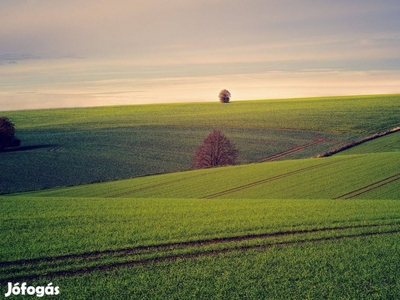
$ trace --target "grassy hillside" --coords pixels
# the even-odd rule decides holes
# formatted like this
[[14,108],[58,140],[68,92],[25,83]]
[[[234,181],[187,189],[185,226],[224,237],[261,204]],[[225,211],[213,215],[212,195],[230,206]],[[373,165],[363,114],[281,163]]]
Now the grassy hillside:
[[[41,191],[29,194],[42,197],[46,196],[85,197],[134,198],[201,198],[210,199],[214,198],[263,199],[347,199],[351,198],[370,199],[400,199],[400,170],[399,148],[395,146],[400,144],[400,131],[379,139],[371,141],[332,157],[290,160],[191,171],[167,174],[102,183]],[[369,153],[370,149],[383,149],[385,152]],[[350,155],[356,151],[359,155]]]
[[[285,298],[296,293],[302,298],[308,296],[329,295],[334,298],[352,295],[367,295],[372,291],[381,296],[387,294],[396,298],[400,292],[396,284],[399,278],[397,271],[400,235],[400,207],[397,200],[334,200],[285,200],[239,199],[235,200],[143,199],[65,198],[52,197],[39,198],[2,196],[0,200],[2,225],[0,235],[1,246],[0,279],[2,293],[8,281],[27,281],[38,286],[50,282],[61,289],[63,298],[100,298],[107,294],[109,299],[119,299],[124,296],[149,298],[160,297],[177,284],[184,284],[186,288],[173,290],[173,296],[179,298],[192,298],[231,293],[254,293],[262,295],[275,294],[274,298]],[[332,282],[341,283],[342,289],[332,288]],[[367,289],[372,280],[374,284],[373,290]],[[128,289],[124,290],[126,283],[132,281]],[[296,277],[296,286],[289,282]],[[314,290],[316,283],[320,288]]]
[[266,199],[335,199],[340,198],[385,199],[400,199],[400,152],[334,156],[330,158],[290,160],[193,171],[175,173],[95,184],[58,189],[52,189],[29,194],[33,196],[99,197],[116,198],[199,198],[209,199],[213,198]]
[[367,142],[338,153],[337,155],[362,154],[372,153],[391,152],[396,152],[400,151],[400,132],[395,132],[397,133],[392,133]]
[[399,125],[400,95],[375,96],[314,98],[299,99],[252,101],[239,101],[224,105],[217,103],[196,103],[62,109],[7,112],[7,116],[14,122],[17,129],[16,135],[22,140],[22,146],[19,150],[0,153],[0,165],[3,171],[0,177],[0,194],[101,181],[113,180],[138,176],[186,170],[190,168],[192,156],[196,148],[213,128],[221,129],[240,150],[240,162],[244,164],[269,159],[287,159],[311,157],[371,133],[379,132]]
[[362,134],[380,132],[398,125],[400,108],[399,107],[400,95],[375,95],[371,96],[331,97],[249,101],[238,101],[223,105],[219,103],[189,103],[104,107],[61,109],[6,112],[8,116],[17,124],[20,130],[35,130],[44,129],[59,130],[77,130],[149,126],[200,127],[293,129],[334,133],[358,133]]
[[[261,243],[257,240],[270,239],[269,234],[275,239],[290,240],[305,236],[327,236],[352,232],[364,232],[389,227],[400,227],[400,206],[398,200],[361,200],[347,201],[267,199],[214,199],[210,200],[192,199],[164,199],[160,198],[140,199],[136,198],[120,199],[68,197],[31,197],[27,195],[12,198],[5,196],[0,197],[2,226],[0,246],[0,261],[9,261],[63,256],[73,254],[93,253],[99,251],[130,249],[145,246],[163,245],[237,237],[245,237],[243,242]],[[225,243],[236,244],[234,240],[215,241],[216,247],[225,247]],[[146,253],[155,256],[159,255],[156,248],[153,253]],[[177,247],[181,245],[172,245],[171,248]]]
[[[200,256],[189,259],[171,259],[152,264],[139,264],[108,270],[101,270],[60,279],[57,283],[63,287],[63,292],[66,298],[74,298],[77,294],[87,299],[99,298],[116,299],[126,298],[163,299],[283,299],[399,299],[399,274],[400,262],[399,234],[382,234],[330,240],[313,241],[257,247],[243,251],[239,250],[207,256]],[[48,283],[42,279],[41,284]],[[369,245],[364,247],[359,245]]]
[[0,292],[4,294],[7,282],[28,282],[33,285],[46,285],[50,282],[60,287],[61,297],[67,299],[80,297],[84,299],[103,298],[111,299],[132,298],[156,299],[161,298],[194,299],[204,298],[339,299],[396,299],[400,297],[400,198],[399,149],[400,131],[363,144],[332,157],[286,160],[203,170],[181,172],[65,188],[58,188],[34,192],[0,196]]

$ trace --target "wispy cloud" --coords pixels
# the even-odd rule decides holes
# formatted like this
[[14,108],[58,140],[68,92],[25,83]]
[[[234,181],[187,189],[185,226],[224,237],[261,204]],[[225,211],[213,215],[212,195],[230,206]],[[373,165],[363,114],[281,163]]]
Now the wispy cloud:
[[[332,76],[332,82],[340,83],[347,73],[373,85],[371,74],[381,74],[381,80],[374,75],[376,90],[383,93],[395,91],[390,84],[398,83],[385,75],[400,70],[400,4],[398,0],[341,0],[331,1],[309,0],[207,0],[197,1],[175,0],[168,1],[122,0],[118,1],[106,0],[1,0],[0,5],[0,108],[16,103],[21,91],[37,99],[41,98],[46,105],[73,105],[80,103],[73,99],[81,97],[93,104],[96,97],[102,103],[109,97],[110,103],[131,101],[135,103],[140,101],[139,97],[148,101],[156,101],[161,98],[153,91],[164,83],[169,96],[164,93],[163,98],[180,99],[174,89],[185,88],[190,77],[197,82],[191,85],[199,87],[197,96],[189,101],[212,98],[219,86],[238,85],[237,94],[244,98],[306,95],[305,88],[296,87],[296,82],[302,82],[312,92],[327,94],[333,90],[304,70],[325,70],[320,77]],[[354,87],[343,89],[351,93],[373,91],[369,86],[362,91],[360,82],[358,90]],[[287,87],[269,85],[277,75]],[[311,86],[325,87],[325,93]],[[52,97],[65,100],[49,102]],[[245,76],[238,81],[234,81],[235,76]],[[367,72],[367,78],[356,72]],[[201,83],[195,80],[203,80],[209,87]],[[175,78],[187,78],[178,82]],[[345,73],[326,72],[332,70]],[[381,81],[389,79],[386,85]],[[378,70],[384,73],[372,73]],[[148,88],[153,83],[154,89]],[[253,85],[258,81],[259,87]],[[248,87],[247,94],[244,84]]]
[[[96,56],[162,56],[182,54],[191,55],[195,58],[201,57],[202,51],[224,53],[229,54],[232,49],[244,49],[240,54],[246,59],[246,49],[261,45],[275,47],[286,45],[296,50],[300,46],[313,42],[319,44],[327,42],[332,45],[332,40],[364,40],[399,31],[400,24],[397,17],[400,12],[400,4],[396,1],[386,0],[382,2],[357,0],[349,1],[322,1],[312,0],[292,1],[262,0],[241,1],[235,0],[205,1],[185,1],[181,0],[167,1],[122,0],[117,2],[109,0],[63,1],[58,0],[24,1],[7,1],[0,3],[0,54],[9,53],[28,53],[41,56],[74,55],[91,57]],[[315,54],[311,44],[309,48],[310,55]]]

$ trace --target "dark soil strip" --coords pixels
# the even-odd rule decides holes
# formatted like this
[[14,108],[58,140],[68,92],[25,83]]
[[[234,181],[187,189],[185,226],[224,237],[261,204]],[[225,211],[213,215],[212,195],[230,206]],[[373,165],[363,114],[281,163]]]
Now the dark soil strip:
[[266,183],[277,180],[297,174],[301,173],[321,167],[327,166],[329,165],[338,163],[344,161],[342,160],[354,159],[354,157],[346,157],[346,158],[336,161],[332,161],[300,169],[286,173],[275,176],[258,181],[247,184],[233,188],[223,191],[205,196],[200,198],[201,199],[210,199],[222,196],[239,191],[246,189]]
[[326,139],[322,138],[317,138],[313,140],[315,141],[302,145],[296,146],[287,151],[279,153],[263,159],[261,159],[261,162],[272,161],[286,156],[293,153],[298,152],[305,149],[313,146],[320,143],[328,141]]
[[338,148],[324,153],[317,156],[318,157],[327,157],[348,149],[361,144],[368,141],[387,135],[396,132],[400,131],[400,126],[384,132],[371,135],[360,140],[349,143],[342,146]]
[[172,255],[163,257],[146,259],[128,262],[117,263],[109,264],[102,266],[83,268],[66,271],[56,271],[38,275],[29,275],[25,276],[1,279],[0,284],[4,284],[10,282],[33,280],[45,278],[51,278],[59,276],[71,276],[90,273],[98,271],[108,271],[123,267],[131,267],[139,265],[144,265],[187,259],[210,256],[229,253],[237,251],[245,251],[255,249],[265,249],[277,246],[287,246],[299,244],[310,243],[339,240],[350,238],[366,237],[371,236],[376,236],[388,234],[395,234],[400,233],[400,229],[393,230],[382,232],[372,232],[355,234],[351,234],[340,236],[309,239],[298,241],[279,242],[267,244],[247,246],[241,246],[234,248],[213,250],[209,250],[197,253],[191,253],[176,255]]
[[355,198],[355,197],[366,193],[379,188],[386,185],[396,181],[400,179],[400,173],[397,174],[392,176],[391,176],[379,181],[373,183],[363,187],[347,193],[340,196],[333,198],[336,199],[350,199]]

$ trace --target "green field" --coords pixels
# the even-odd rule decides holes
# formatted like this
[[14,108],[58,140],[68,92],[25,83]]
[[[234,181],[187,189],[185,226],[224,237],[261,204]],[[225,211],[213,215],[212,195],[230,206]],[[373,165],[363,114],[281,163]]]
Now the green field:
[[217,103],[192,103],[122,106],[63,109],[37,110],[7,112],[7,114],[21,130],[75,130],[136,127],[141,126],[172,126],[188,128],[207,127],[234,128],[264,128],[310,130],[325,132],[350,133],[373,133],[383,131],[398,125],[398,119],[400,95],[372,95],[374,96],[327,97],[248,101],[237,101],[224,105]]
[[[1,200],[1,218],[3,222],[1,234],[1,282],[16,281],[51,282],[61,287],[64,294],[72,298],[81,292],[86,299],[96,294],[107,294],[109,285],[104,283],[110,280],[117,291],[110,298],[119,299],[122,288],[130,281],[130,296],[139,296],[134,287],[139,288],[145,299],[154,295],[162,296],[177,276],[182,276],[187,289],[175,291],[175,297],[193,296],[197,293],[205,298],[204,287],[210,295],[214,278],[220,281],[217,293],[227,293],[223,286],[233,287],[236,281],[248,289],[245,293],[280,292],[276,287],[253,285],[245,279],[250,276],[255,282],[272,281],[277,285],[285,286],[285,282],[277,282],[278,276],[288,276],[286,284],[290,284],[289,277],[298,277],[296,284],[302,285],[303,296],[312,291],[312,287],[317,280],[323,284],[330,280],[346,282],[353,274],[359,276],[360,282],[347,281],[347,292],[356,294],[369,277],[384,287],[376,292],[388,289],[394,295],[399,295],[400,290],[393,289],[400,276],[395,272],[384,275],[392,277],[393,282],[388,282],[379,269],[374,269],[375,273],[359,274],[353,272],[367,268],[372,264],[395,270],[399,249],[400,207],[397,200],[314,200],[214,199],[210,200],[180,199],[124,199],[43,197],[39,198],[3,196]],[[342,254],[355,248],[357,252],[345,258],[351,260],[352,266],[344,265]],[[330,268],[347,270],[348,274],[344,277],[339,273],[330,273]],[[296,292],[289,287],[280,294],[281,298]],[[329,292],[329,284],[324,290],[316,291],[323,295]],[[256,263],[267,258],[274,264]],[[374,252],[374,256],[364,260],[368,252]],[[237,277],[238,268],[247,272]],[[281,256],[282,264],[274,260],[275,256]],[[298,268],[299,275],[292,273],[292,268]],[[88,281],[92,282],[87,289],[82,288]],[[297,265],[299,260],[307,262],[302,266]],[[150,288],[152,284],[156,285],[158,292]],[[318,272],[311,270],[313,265],[318,268]],[[83,290],[78,293],[76,284]],[[376,242],[376,250],[370,247]],[[220,277],[219,273],[225,273],[226,277]],[[272,269],[265,274],[265,268]],[[306,258],[302,252],[308,253]],[[313,276],[307,272],[315,272]]]
[[[31,196],[81,197],[134,198],[198,198],[210,199],[214,198],[295,199],[327,199],[346,198],[346,194],[360,190],[360,195],[348,196],[352,198],[375,199],[396,199],[400,197],[399,180],[400,159],[399,152],[371,154],[342,156],[335,156],[330,158],[291,160],[244,165],[221,168],[182,172],[110,182],[57,189],[52,189],[30,193]],[[378,196],[370,196],[375,190],[375,185],[381,185]]]
[[[27,282],[31,285],[46,285],[50,282],[60,287],[59,299],[400,299],[400,131],[359,145],[330,157],[290,159],[286,156],[277,161],[262,162],[210,169],[177,172],[105,182],[0,195],[0,294],[5,294],[7,282]],[[398,113],[397,96],[362,98],[303,99],[295,100],[272,101],[272,106],[287,105],[294,109],[300,102],[292,128],[288,125],[285,130],[268,128],[269,132],[292,132],[303,133],[312,137],[314,123],[309,117],[307,128],[301,128],[302,119],[315,112],[305,108],[312,103],[323,112],[325,102],[329,109],[353,116],[353,121],[343,125],[343,131],[328,130],[328,111],[323,130],[314,133],[342,137],[342,143],[350,136],[359,137],[397,127],[400,119],[384,109],[391,106],[391,110]],[[54,123],[54,138],[64,133],[67,140],[73,132],[83,131],[89,136],[115,130],[119,132],[142,129],[150,135],[160,132],[164,138],[167,129],[158,118],[154,127],[141,123],[141,127],[101,128],[85,131],[76,124],[63,123],[60,109],[60,127]],[[71,162],[67,171],[79,178],[82,167]],[[270,102],[237,102],[241,112],[252,103],[259,107]],[[233,135],[253,132],[251,128],[227,128]],[[94,115],[85,119],[94,126],[111,126],[97,121]],[[362,131],[361,126],[370,116],[379,118]],[[187,125],[189,130],[207,133],[207,127]],[[386,116],[360,103],[382,108]],[[44,133],[49,134],[44,121],[36,126]],[[48,151],[53,153],[79,151],[61,148]],[[0,153],[7,155],[25,154],[30,151]],[[357,102],[363,114],[355,110],[352,101]],[[43,147],[33,150],[38,152],[52,149]],[[288,136],[282,135],[280,142],[288,141]],[[234,110],[235,102],[226,109]],[[142,110],[158,109],[148,106]],[[97,108],[107,111],[111,108]],[[183,119],[176,122],[190,122]]]
[[398,132],[392,133],[381,137],[377,139],[369,141],[366,143],[361,144],[356,147],[351,148],[341,152],[337,154],[339,155],[360,154],[374,153],[389,152],[396,152],[400,150],[400,136]]
[[287,159],[311,157],[370,134],[387,130],[399,125],[400,95],[378,95],[380,96],[337,97],[252,101],[239,101],[224,105],[217,103],[196,103],[85,108],[17,111],[4,113],[15,125],[17,130],[16,134],[22,141],[22,146],[19,150],[0,153],[0,166],[3,171],[0,176],[0,194],[34,190],[60,186],[68,186],[101,181],[99,182],[139,176],[188,170],[195,151],[212,128],[217,128],[223,131],[239,149],[239,159],[242,164],[264,160],[273,157],[280,159]]

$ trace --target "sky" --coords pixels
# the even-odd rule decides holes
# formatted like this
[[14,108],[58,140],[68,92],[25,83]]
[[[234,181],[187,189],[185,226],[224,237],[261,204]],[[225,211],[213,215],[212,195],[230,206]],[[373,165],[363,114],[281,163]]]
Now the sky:
[[287,98],[339,95],[383,94],[400,93],[400,0],[394,0],[152,0],[68,0],[0,0],[0,111],[41,108],[203,101],[218,101],[219,90],[229,89],[233,100]]

